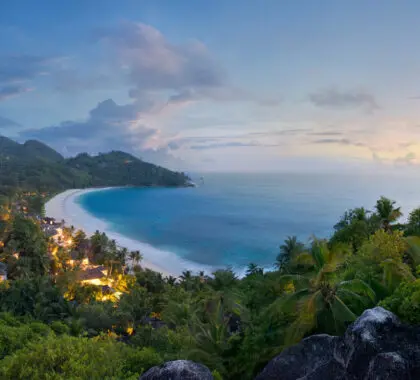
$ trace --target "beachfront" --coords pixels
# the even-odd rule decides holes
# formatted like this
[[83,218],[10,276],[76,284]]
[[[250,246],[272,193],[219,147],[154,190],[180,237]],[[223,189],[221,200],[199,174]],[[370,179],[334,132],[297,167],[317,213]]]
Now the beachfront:
[[[77,201],[78,197],[90,192],[99,191],[105,191],[111,188],[96,188],[92,189],[73,189],[67,190],[57,195],[47,202],[45,206],[46,216],[54,218],[59,221],[64,220],[67,226],[74,226],[76,230],[81,229],[89,236],[93,235],[96,230],[106,233],[110,239],[114,239],[119,246],[128,248],[130,250],[138,250],[143,254],[142,266],[161,273],[165,276],[179,276],[185,270],[189,270],[197,272],[203,269],[210,273],[213,268],[205,268],[201,265],[184,260],[172,252],[161,250],[150,245],[124,236],[112,230],[106,222],[95,217],[82,208]],[[131,267],[131,260],[127,257],[127,261]]]

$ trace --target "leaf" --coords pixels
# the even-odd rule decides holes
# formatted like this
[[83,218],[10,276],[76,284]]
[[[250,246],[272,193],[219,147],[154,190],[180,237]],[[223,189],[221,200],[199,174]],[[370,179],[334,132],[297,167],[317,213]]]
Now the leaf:
[[356,316],[345,304],[338,296],[335,296],[333,301],[330,306],[335,320],[343,322],[350,322],[355,320]]
[[351,291],[356,293],[366,295],[374,304],[376,301],[376,295],[373,289],[365,282],[359,279],[352,279],[354,280],[344,281],[340,282],[338,285],[339,288]]

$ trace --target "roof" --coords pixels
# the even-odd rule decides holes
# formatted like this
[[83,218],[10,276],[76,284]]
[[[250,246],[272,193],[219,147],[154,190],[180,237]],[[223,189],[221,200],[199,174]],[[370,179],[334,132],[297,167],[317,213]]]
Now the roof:
[[105,277],[105,276],[102,271],[103,269],[104,271],[104,267],[100,266],[100,267],[85,269],[87,270],[81,271],[79,273],[79,280],[84,281],[89,280],[100,279]]

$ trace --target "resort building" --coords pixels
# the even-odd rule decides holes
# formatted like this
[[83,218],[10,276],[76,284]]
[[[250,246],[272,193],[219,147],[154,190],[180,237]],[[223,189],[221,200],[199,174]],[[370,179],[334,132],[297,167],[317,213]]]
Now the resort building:
[[94,267],[88,268],[79,272],[79,281],[83,284],[88,284],[100,286],[104,285],[104,280],[105,280],[108,273],[106,268],[103,266],[96,266],[98,267]]
[[71,251],[70,256],[70,260],[68,260],[68,264],[73,267],[77,266],[86,267],[89,265],[89,261],[88,257],[84,256],[81,256],[81,253],[77,251]]

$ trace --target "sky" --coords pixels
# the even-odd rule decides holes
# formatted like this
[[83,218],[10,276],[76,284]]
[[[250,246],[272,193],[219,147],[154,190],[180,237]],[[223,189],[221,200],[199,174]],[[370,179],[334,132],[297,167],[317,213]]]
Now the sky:
[[227,1],[133,0],[110,1],[106,0],[38,1],[2,0],[0,7],[0,134],[18,140],[37,139],[46,143],[67,157],[84,151],[95,154],[112,150],[124,150],[148,161],[185,171],[254,171],[345,170],[354,168],[370,171],[407,168],[415,169],[420,162],[420,51],[418,47],[420,2],[384,0],[325,1],[231,0]]

